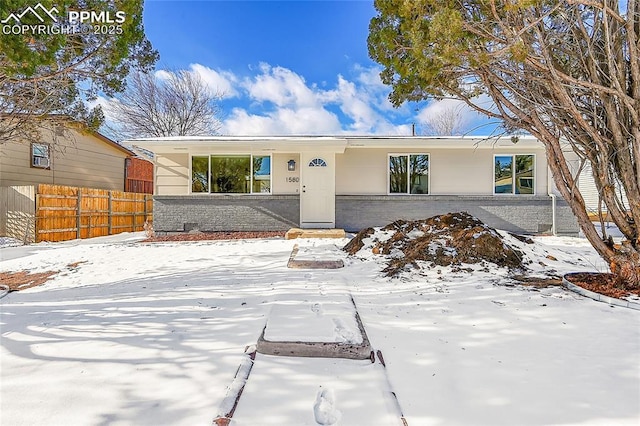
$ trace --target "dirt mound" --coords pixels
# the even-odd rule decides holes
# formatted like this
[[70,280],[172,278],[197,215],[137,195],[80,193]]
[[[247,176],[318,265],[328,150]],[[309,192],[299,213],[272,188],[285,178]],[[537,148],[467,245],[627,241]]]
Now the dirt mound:
[[365,244],[363,240],[373,235],[375,231],[373,228],[367,228],[362,230],[352,239],[343,248],[343,250],[352,255],[354,255],[363,248]]
[[387,256],[389,260],[384,272],[389,276],[395,276],[409,265],[419,268],[417,261],[429,262],[441,266],[472,264],[489,262],[502,267],[515,268],[522,268],[522,253],[505,243],[499,233],[476,218],[464,212],[436,216],[423,220],[412,221],[398,220],[378,230],[370,228],[360,231],[352,241],[345,246],[344,250],[354,255],[363,250],[369,250],[375,254]]

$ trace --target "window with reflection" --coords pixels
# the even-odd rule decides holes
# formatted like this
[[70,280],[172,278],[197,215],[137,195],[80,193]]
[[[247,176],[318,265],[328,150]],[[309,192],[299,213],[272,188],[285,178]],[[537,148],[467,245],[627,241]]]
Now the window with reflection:
[[211,155],[211,181],[212,193],[251,193],[251,188],[250,184],[251,176],[251,156],[223,156]]
[[496,155],[494,158],[494,194],[535,194],[535,159],[534,155]]
[[428,194],[429,190],[429,155],[420,154],[418,155],[409,155],[410,177],[410,194]]
[[515,155],[515,162],[516,169],[515,174],[515,194],[534,194],[534,155]]
[[261,193],[271,193],[271,156],[233,155],[213,155],[209,156],[193,156],[191,163],[192,193],[234,193],[238,194]]
[[252,193],[271,193],[271,156],[253,156],[253,184]]
[[391,154],[389,157],[389,194],[429,194],[429,154]]
[[199,157],[194,156],[192,159],[192,187],[191,189],[192,193],[203,193],[209,192],[209,157]]

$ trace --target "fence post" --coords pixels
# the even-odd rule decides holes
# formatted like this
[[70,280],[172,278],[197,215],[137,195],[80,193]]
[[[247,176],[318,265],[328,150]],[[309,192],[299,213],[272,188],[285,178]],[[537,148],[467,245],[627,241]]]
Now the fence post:
[[76,235],[77,239],[81,239],[81,208],[82,196],[82,192],[81,188],[77,188],[77,206],[76,227],[77,227],[76,231]]
[[137,201],[134,196],[133,200],[129,200],[132,201],[133,201],[133,214],[132,212],[133,217],[133,221],[132,225],[131,232],[136,232],[136,223],[137,215],[136,217],[137,209]]
[[112,200],[113,196],[112,195],[112,191],[108,191],[108,235],[112,235],[112,217],[113,213],[112,208]]
[[35,195],[35,202],[33,222],[33,242],[40,242],[39,231],[41,224],[39,223],[40,207],[40,195],[37,190],[38,189],[36,186]]
[[143,230],[145,230],[145,226],[148,220],[148,216],[147,199],[147,194],[144,194],[143,197],[143,201],[144,207],[143,212],[144,210],[144,215]]

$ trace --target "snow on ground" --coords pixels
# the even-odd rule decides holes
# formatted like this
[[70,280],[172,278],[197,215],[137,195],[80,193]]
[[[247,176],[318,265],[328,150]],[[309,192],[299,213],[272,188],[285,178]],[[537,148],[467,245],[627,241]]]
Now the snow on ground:
[[[326,239],[307,239],[305,244],[300,246],[294,260],[301,261],[334,261],[346,258],[346,253],[345,253],[339,249],[343,246],[330,240]],[[340,242],[346,241],[341,239]]]
[[233,419],[236,426],[272,425],[276,426],[285,425],[371,425],[390,426],[400,424],[400,418],[395,411],[394,403],[381,366],[366,360],[279,357],[258,354],[252,371]]
[[264,339],[275,342],[324,342],[358,344],[363,342],[356,320],[354,307],[350,299],[346,297],[324,297],[316,296],[315,299],[274,304],[269,314],[270,320],[266,323]]
[[[623,235],[617,226],[612,222],[606,221],[602,224],[597,221],[593,222],[593,223],[597,231],[600,233],[602,232],[603,228],[607,236],[611,236],[614,240],[614,241],[619,242],[623,239]],[[584,233],[580,230],[579,236],[584,237]]]
[[[159,424],[210,425],[225,397],[248,345],[255,344],[273,308],[353,295],[372,346],[383,353],[387,368],[359,361],[258,356],[234,418],[236,424],[306,424],[387,425],[392,408],[379,408],[392,388],[409,425],[499,425],[584,424],[637,425],[640,417],[640,312],[599,303],[557,287],[538,289],[511,285],[503,269],[484,268],[468,273],[441,267],[415,269],[395,279],[382,277],[380,258],[345,258],[345,268],[333,270],[299,270],[285,267],[294,244],[330,251],[326,245],[340,246],[348,240],[336,241],[275,239],[140,244],[142,233],[115,238],[1,248],[0,271],[61,271],[44,286],[10,294],[0,300],[0,423],[9,425],[50,424]],[[538,274],[601,270],[607,269],[584,239],[536,236],[534,246],[508,240],[527,252],[533,270]]]
[[17,239],[8,237],[0,237],[0,249],[2,248],[19,246],[23,245],[23,242]]

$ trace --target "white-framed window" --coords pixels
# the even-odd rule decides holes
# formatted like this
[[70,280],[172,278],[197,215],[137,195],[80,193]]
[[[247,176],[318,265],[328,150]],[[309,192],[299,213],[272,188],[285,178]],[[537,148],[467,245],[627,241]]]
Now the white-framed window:
[[50,145],[46,143],[31,143],[31,167],[47,169],[51,169]]
[[429,194],[430,182],[429,176],[430,172],[429,162],[430,158],[429,154],[423,153],[403,153],[399,154],[388,154],[388,194],[405,194],[420,195]]
[[191,193],[226,193],[249,194],[266,194],[271,193],[271,155],[232,154],[215,154],[206,156],[199,156],[195,155],[191,157]]
[[494,186],[493,191],[494,195],[505,194],[514,194],[518,195],[525,194],[531,195],[535,194],[535,154],[501,154],[499,155],[494,155]]

